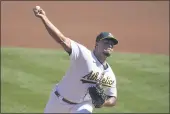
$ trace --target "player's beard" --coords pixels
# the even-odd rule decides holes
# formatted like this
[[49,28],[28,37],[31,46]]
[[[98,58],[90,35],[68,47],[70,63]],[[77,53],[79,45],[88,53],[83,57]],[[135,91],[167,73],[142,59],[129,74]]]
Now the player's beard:
[[107,57],[109,57],[111,54],[111,50],[109,49],[105,50],[104,49],[103,54]]
[[103,54],[107,57],[109,57],[111,54],[107,52],[103,52]]

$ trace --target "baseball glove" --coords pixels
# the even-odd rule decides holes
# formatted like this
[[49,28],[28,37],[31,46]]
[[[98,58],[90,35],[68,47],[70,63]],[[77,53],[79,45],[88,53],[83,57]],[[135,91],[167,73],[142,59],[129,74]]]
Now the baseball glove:
[[107,98],[107,97],[104,92],[103,88],[102,88],[98,85],[94,86],[88,88],[90,97],[91,97],[93,105],[96,107],[94,108],[100,108],[104,103]]

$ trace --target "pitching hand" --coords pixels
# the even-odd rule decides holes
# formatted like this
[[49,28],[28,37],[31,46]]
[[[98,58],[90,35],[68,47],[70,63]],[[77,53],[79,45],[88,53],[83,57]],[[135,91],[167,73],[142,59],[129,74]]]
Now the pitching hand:
[[33,11],[35,15],[35,16],[40,18],[44,16],[46,16],[45,12],[41,7],[37,6],[34,8],[33,7]]

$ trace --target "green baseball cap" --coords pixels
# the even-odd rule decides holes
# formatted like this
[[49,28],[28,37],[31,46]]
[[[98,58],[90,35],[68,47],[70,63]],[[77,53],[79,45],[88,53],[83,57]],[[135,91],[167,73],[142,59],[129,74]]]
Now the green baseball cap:
[[96,38],[96,42],[101,41],[99,40],[109,39],[113,40],[114,44],[114,45],[118,44],[118,41],[111,33],[107,32],[101,32]]

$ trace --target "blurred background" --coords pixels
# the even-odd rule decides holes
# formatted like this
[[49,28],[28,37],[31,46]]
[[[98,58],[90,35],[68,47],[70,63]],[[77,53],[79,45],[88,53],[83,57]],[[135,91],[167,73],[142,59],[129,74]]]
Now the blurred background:
[[60,1],[56,2],[38,1],[37,2],[31,1],[2,1],[1,4],[1,46],[18,46],[23,47],[56,48],[60,48],[48,34],[45,28],[40,19],[36,18],[31,10],[37,5],[41,6],[45,11],[48,17],[52,22],[64,35],[81,43],[92,49],[94,46],[96,36],[102,31],[108,31],[112,33],[119,41],[119,45],[115,49],[115,51],[128,52],[155,53],[165,54],[169,54],[169,6],[168,1],[106,1],[108,2],[100,1]]

